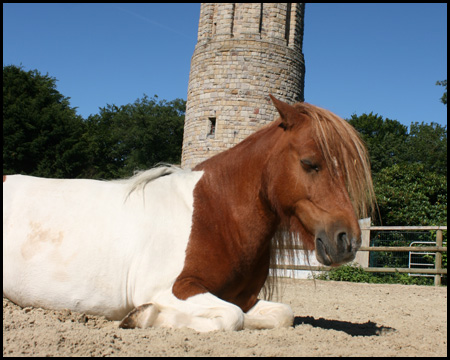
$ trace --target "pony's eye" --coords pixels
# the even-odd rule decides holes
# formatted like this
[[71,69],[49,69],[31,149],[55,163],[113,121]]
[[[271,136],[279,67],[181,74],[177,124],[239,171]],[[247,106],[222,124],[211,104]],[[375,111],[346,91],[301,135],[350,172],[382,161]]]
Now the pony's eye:
[[314,171],[318,172],[320,167],[311,161],[307,159],[302,159],[301,162],[303,168],[308,171]]

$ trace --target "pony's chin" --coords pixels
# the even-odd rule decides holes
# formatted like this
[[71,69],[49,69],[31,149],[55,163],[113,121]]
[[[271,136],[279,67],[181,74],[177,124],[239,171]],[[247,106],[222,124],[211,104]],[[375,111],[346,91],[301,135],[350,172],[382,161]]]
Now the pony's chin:
[[334,267],[339,266],[353,260],[355,257],[355,252],[346,252],[340,255],[338,254],[332,254],[330,249],[329,249],[321,238],[316,238],[315,245],[315,252],[317,260],[324,265]]

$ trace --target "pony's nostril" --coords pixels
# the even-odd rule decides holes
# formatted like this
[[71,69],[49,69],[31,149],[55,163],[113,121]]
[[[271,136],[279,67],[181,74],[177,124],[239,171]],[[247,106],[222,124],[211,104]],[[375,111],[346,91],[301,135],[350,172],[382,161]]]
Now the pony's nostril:
[[340,233],[339,232],[338,239],[340,243],[340,244],[345,250],[350,252],[351,250],[351,243],[348,238],[346,233],[344,232]]

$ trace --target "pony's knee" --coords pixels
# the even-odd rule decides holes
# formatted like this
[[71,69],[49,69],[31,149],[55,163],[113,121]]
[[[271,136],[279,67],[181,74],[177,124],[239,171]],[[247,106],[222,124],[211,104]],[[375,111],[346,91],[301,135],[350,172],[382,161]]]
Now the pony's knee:
[[206,325],[209,329],[205,331],[218,330],[229,330],[234,331],[243,329],[244,325],[244,313],[239,307],[235,305],[220,299],[209,293],[205,293],[194,296],[185,301],[190,304],[200,307],[199,311],[195,311],[195,321]]

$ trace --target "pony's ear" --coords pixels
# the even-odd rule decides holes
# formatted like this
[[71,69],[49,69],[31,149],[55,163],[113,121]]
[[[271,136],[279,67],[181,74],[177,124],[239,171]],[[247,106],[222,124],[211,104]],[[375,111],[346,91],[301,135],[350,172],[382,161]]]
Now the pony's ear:
[[273,96],[270,93],[269,96],[280,115],[281,117],[281,122],[282,120],[281,126],[285,129],[291,129],[295,124],[298,117],[298,113],[294,107],[284,102],[277,99]]

